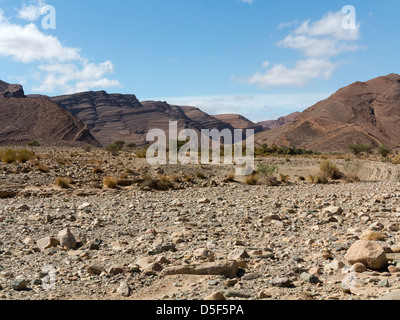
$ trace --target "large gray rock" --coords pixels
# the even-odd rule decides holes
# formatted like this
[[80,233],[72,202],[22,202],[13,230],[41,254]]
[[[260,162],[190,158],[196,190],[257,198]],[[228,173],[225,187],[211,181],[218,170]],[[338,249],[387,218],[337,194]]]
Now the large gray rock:
[[373,269],[380,269],[386,266],[388,261],[385,252],[381,246],[371,241],[359,240],[352,245],[347,252],[345,256],[349,264],[362,263],[368,268]]
[[205,275],[223,275],[229,278],[233,278],[236,277],[239,269],[238,263],[235,261],[220,261],[198,265],[178,266],[165,268],[160,275],[164,276],[180,274]]
[[400,300],[400,291],[393,291],[395,292],[391,292],[380,297],[378,300]]
[[58,240],[52,237],[44,237],[46,238],[39,239],[36,243],[37,247],[42,251],[43,251],[46,249],[53,247],[57,247],[60,243]]
[[68,228],[63,230],[58,233],[58,236],[60,243],[61,246],[64,247],[68,249],[75,249],[77,244],[74,236]]

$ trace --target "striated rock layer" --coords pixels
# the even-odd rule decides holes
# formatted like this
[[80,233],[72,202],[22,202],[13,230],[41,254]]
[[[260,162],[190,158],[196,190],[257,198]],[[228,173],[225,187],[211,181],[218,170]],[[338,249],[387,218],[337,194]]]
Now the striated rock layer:
[[396,147],[400,145],[400,74],[391,74],[364,82],[357,82],[341,89],[327,99],[309,108],[297,117],[294,122],[266,132],[259,133],[256,137],[257,144],[274,144],[282,146],[293,146],[322,151],[345,151],[348,145],[361,143],[376,147],[381,144],[385,144],[391,147]]

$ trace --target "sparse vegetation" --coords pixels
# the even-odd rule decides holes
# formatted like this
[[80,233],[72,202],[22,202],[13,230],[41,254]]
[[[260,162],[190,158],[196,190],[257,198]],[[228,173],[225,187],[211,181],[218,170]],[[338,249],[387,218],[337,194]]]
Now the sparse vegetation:
[[95,174],[100,174],[104,172],[103,169],[99,168],[101,167],[96,167],[91,171]]
[[152,176],[147,176],[147,175],[143,177],[142,187],[153,189],[153,190],[166,191],[173,188],[173,184],[171,180],[168,176],[163,176],[156,178],[151,177]]
[[307,178],[307,181],[313,184],[326,184],[328,183],[328,179],[327,178],[322,172],[317,172],[319,173],[309,175]]
[[21,163],[25,163],[30,160],[34,160],[34,153],[28,150],[24,149],[20,150],[7,149],[5,150],[0,151],[0,160],[5,163],[7,164],[11,164],[17,162]]
[[357,175],[356,173],[346,173],[344,177],[344,180],[349,183],[353,183],[361,181],[360,180],[360,179]]
[[252,174],[247,176],[246,175],[245,182],[248,185],[257,185],[259,182],[259,175],[255,174]]
[[49,173],[50,171],[50,169],[46,166],[43,165],[39,163],[36,167],[36,170],[42,173]]
[[206,178],[205,174],[201,171],[197,171],[199,172],[196,172],[196,177],[200,179],[206,179]]
[[147,150],[145,149],[140,150],[136,151],[136,154],[137,158],[142,159],[146,158],[147,154]]
[[389,147],[385,145],[380,145],[377,150],[377,153],[382,156],[382,157],[387,158],[389,154],[391,154],[393,150]]
[[31,147],[39,147],[40,145],[40,143],[38,141],[34,140],[35,141],[30,141],[27,145]]
[[114,189],[117,187],[118,183],[117,179],[115,177],[107,176],[105,176],[103,182],[104,184],[107,188]]
[[116,144],[112,144],[107,146],[106,145],[105,150],[109,152],[113,155],[117,155],[120,150],[118,146]]
[[193,182],[193,177],[190,175],[186,175],[184,178],[185,181],[189,183],[192,182]]
[[336,180],[341,178],[341,174],[338,167],[335,164],[328,160],[324,160],[320,163],[319,167],[322,173],[328,177],[329,178]]
[[70,187],[71,180],[61,177],[57,177],[55,181],[55,184],[59,187],[63,189],[66,189]]
[[280,176],[280,182],[285,183],[289,183],[290,176],[289,175],[285,175],[281,173]]
[[227,182],[234,182],[235,180],[235,173],[230,173],[225,180]]
[[255,155],[258,156],[268,156],[273,155],[271,156],[283,155],[287,156],[287,155],[291,156],[300,155],[306,155],[319,154],[319,153],[309,150],[293,147],[279,147],[275,145],[269,146],[265,144],[260,147],[256,148],[255,149]]
[[353,145],[349,145],[348,148],[355,156],[360,157],[361,154],[364,153],[370,154],[371,153],[373,148],[371,146],[363,144],[351,144]]

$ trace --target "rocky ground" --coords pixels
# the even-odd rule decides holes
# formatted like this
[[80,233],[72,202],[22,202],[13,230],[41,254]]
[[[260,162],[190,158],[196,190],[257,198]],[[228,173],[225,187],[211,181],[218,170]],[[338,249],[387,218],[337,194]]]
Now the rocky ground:
[[[288,182],[277,186],[247,185],[238,179],[226,179],[234,170],[234,166],[179,166],[149,167],[144,159],[138,159],[128,152],[114,157],[102,150],[62,149],[48,149],[36,148],[36,157],[24,164],[0,164],[0,300],[40,300],[45,299],[68,300],[82,299],[99,300],[130,299],[134,300],[223,299],[326,300],[353,300],[400,299],[400,185],[397,181],[397,166],[363,160],[357,169],[364,181],[349,183],[340,180],[325,184],[315,185],[298,178],[318,169],[320,158],[269,158],[256,161],[277,164],[280,172],[290,176]],[[173,188],[166,191],[157,191],[143,183],[151,176],[171,181]],[[116,177],[118,186],[110,188],[103,184],[105,176]],[[56,184],[56,177],[64,177],[67,181],[65,188]],[[334,159],[343,171],[350,161]],[[372,169],[381,168],[371,176]]]

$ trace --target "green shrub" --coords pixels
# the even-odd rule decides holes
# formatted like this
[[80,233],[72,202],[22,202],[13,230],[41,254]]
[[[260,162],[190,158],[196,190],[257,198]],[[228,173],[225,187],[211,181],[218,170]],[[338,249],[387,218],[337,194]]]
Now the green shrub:
[[392,153],[393,149],[385,145],[380,145],[382,146],[379,146],[377,150],[378,154],[379,154],[385,158],[387,158],[388,155]]
[[17,153],[17,160],[21,163],[25,163],[30,160],[33,159],[34,155],[35,154],[30,151],[25,149],[21,150],[20,149]]
[[37,141],[36,140],[29,142],[27,145],[31,147],[39,147],[40,145],[41,144]]
[[358,157],[364,152],[368,154],[370,154],[372,151],[372,147],[368,145],[360,144],[351,144],[353,145],[349,145],[348,148],[352,153]]
[[1,161],[7,164],[10,164],[16,162],[17,158],[17,153],[16,151],[11,149],[8,149],[0,152],[0,157]]

